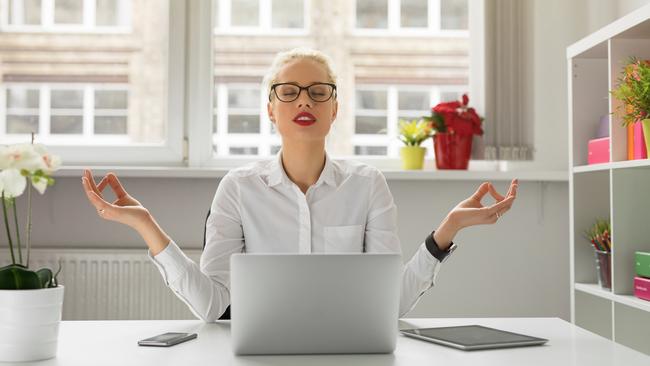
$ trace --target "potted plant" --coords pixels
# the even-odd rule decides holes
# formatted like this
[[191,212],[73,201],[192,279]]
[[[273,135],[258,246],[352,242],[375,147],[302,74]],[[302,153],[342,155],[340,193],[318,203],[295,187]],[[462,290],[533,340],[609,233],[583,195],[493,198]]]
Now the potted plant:
[[[0,196],[11,261],[10,265],[0,268],[0,323],[2,327],[0,334],[0,361],[32,361],[55,357],[57,349],[58,328],[61,317],[64,288],[58,285],[57,276],[61,268],[54,274],[50,268],[33,270],[30,266],[31,198],[32,186],[42,195],[47,187],[55,182],[50,176],[60,165],[60,159],[56,156],[49,154],[41,144],[34,145],[32,136],[32,144],[21,144],[9,146],[0,146]],[[21,240],[16,203],[16,198],[21,195],[27,188],[27,218],[24,256]],[[12,225],[15,232],[12,236]]]
[[423,165],[426,148],[420,146],[421,143],[432,136],[432,130],[430,125],[428,122],[421,119],[414,119],[410,121],[402,120],[399,121],[399,134],[398,138],[406,145],[400,149],[400,154],[402,161],[402,167],[406,170],[415,170],[422,169]]
[[622,72],[617,81],[618,85],[615,89],[611,91],[612,95],[622,103],[616,107],[615,112],[621,117],[623,126],[641,122],[647,151],[650,151],[650,65],[650,60],[640,60],[636,58],[630,58],[626,64]]
[[433,137],[436,160],[436,165],[438,169],[467,169],[471,153],[473,135],[482,135],[483,133],[481,126],[483,118],[478,115],[474,108],[468,106],[469,99],[467,94],[463,94],[462,101],[441,102],[431,109],[431,115],[423,118],[431,124],[432,129],[435,133]]
[[593,245],[595,252],[598,280],[601,288],[611,290],[611,250],[612,246],[611,237],[611,230],[609,220],[597,219],[590,229],[585,232],[585,237]]

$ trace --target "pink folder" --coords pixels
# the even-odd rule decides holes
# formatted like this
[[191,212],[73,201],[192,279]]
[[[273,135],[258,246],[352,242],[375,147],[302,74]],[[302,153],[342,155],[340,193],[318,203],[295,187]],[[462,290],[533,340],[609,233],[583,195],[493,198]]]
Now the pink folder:
[[642,124],[639,121],[634,124],[634,159],[647,159],[647,153]]

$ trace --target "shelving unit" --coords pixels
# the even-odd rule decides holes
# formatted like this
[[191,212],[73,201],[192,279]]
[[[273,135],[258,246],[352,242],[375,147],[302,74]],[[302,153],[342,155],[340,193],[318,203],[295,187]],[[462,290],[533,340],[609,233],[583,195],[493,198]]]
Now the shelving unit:
[[[571,312],[572,321],[577,325],[627,346],[650,355],[650,302],[633,297],[634,251],[650,251],[650,159],[627,161],[627,131],[617,116],[611,114],[619,104],[608,92],[616,87],[617,80],[626,61],[631,57],[650,60],[650,4],[610,24],[567,48],[569,101],[570,220]],[[604,290],[598,285],[594,250],[583,234],[597,218],[609,218],[612,226],[612,291]],[[587,142],[595,136],[602,115],[609,115],[610,143],[610,163],[587,165]]]

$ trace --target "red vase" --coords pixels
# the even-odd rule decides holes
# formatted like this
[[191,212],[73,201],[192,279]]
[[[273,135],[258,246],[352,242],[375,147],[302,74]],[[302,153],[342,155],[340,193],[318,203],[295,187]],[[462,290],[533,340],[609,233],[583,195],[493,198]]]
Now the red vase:
[[438,169],[450,169],[465,170],[468,168],[472,147],[473,135],[464,135],[444,133],[437,133],[433,136],[437,170]]

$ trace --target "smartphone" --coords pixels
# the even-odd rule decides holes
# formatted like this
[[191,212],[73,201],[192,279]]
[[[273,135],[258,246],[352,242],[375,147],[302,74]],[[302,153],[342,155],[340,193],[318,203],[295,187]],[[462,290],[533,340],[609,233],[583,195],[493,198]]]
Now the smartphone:
[[169,332],[145,339],[138,341],[138,345],[143,346],[150,346],[167,347],[175,345],[198,337],[196,333],[189,333]]

